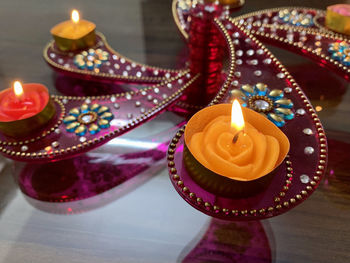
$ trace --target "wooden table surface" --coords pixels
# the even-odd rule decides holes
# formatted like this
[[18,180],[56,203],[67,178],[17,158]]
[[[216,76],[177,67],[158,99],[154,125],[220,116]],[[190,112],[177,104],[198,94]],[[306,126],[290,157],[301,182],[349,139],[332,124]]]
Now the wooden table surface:
[[[179,197],[169,181],[164,161],[142,175],[147,179],[133,187],[126,187],[102,206],[96,205],[95,209],[72,215],[61,215],[55,214],[60,204],[48,204],[52,209],[45,212],[39,207],[47,204],[31,202],[22,194],[12,176],[19,165],[4,159],[0,162],[0,261],[5,263],[20,262],[46,263],[51,262],[218,262],[333,262],[350,262],[350,98],[349,83],[327,70],[317,67],[313,62],[277,48],[270,48],[289,70],[312,101],[313,105],[322,107],[319,116],[325,127],[329,143],[329,163],[326,176],[317,190],[307,201],[286,214],[260,222],[240,223],[231,223],[215,220],[195,210]],[[98,30],[104,33],[112,47],[121,53],[137,61],[152,65],[174,68],[184,50],[185,45],[172,19],[170,0],[78,0],[74,1],[16,0],[0,0],[0,89],[7,88],[14,79],[20,79],[26,82],[39,82],[47,85],[55,94],[55,76],[42,57],[42,49],[51,38],[49,32],[52,26],[68,18],[71,9],[76,8],[81,11],[83,17],[96,23]],[[286,5],[305,6],[323,9],[337,1],[301,1],[274,0],[268,1],[248,0],[239,14],[261,9]],[[156,128],[165,129],[175,124],[169,113],[125,137],[133,140],[144,132],[150,133]]]

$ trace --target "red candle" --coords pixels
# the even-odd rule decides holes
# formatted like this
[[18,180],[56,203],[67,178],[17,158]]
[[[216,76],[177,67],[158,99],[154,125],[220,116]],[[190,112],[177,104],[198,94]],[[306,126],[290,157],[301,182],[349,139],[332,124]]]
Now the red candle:
[[8,122],[20,120],[29,118],[41,112],[49,102],[49,94],[47,89],[44,85],[36,83],[29,83],[22,86],[20,82],[16,81],[13,88],[7,89],[0,92],[0,122]]

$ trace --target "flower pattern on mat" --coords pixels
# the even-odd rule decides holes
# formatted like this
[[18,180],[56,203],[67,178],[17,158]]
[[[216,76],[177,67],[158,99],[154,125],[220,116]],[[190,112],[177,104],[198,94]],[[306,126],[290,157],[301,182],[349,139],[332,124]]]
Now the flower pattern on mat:
[[248,107],[264,115],[276,125],[276,126],[281,127],[285,125],[285,120],[290,120],[294,118],[293,107],[293,103],[291,100],[284,97],[284,91],[277,89],[270,90],[266,84],[262,83],[258,83],[253,86],[246,84],[247,85],[242,85],[240,89],[231,90],[231,94],[241,102],[242,106]]
[[94,70],[100,68],[103,63],[107,61],[108,61],[109,56],[108,52],[104,51],[101,49],[90,49],[87,51],[83,51],[75,56],[74,59],[74,63],[77,68],[81,69]]
[[90,134],[97,134],[101,129],[105,129],[110,127],[110,122],[114,117],[110,110],[107,106],[102,106],[98,104],[94,104],[90,105],[84,103],[79,107],[74,108],[70,110],[68,114],[63,121],[66,126],[66,131],[74,133],[79,136],[84,136],[88,130]]
[[345,42],[335,42],[331,44],[330,43],[328,50],[334,60],[336,60],[340,62],[346,66],[350,66],[350,45]]

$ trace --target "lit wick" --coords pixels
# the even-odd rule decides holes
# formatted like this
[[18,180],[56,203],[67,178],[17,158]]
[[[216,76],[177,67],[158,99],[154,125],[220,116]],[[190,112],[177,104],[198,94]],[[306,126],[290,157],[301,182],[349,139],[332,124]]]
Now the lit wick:
[[242,110],[239,102],[235,99],[232,105],[231,116],[231,128],[235,133],[235,134],[232,141],[235,144],[237,141],[239,137],[239,134],[243,132],[244,134],[244,129],[245,125]]
[[13,86],[14,92],[16,96],[17,99],[20,100],[21,100],[23,93],[23,89],[21,83],[19,81],[15,81]]

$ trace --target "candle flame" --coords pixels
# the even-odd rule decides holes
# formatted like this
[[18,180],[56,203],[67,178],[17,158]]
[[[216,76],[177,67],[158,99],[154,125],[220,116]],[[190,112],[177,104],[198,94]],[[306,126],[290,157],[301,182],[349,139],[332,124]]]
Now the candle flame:
[[73,11],[72,9],[71,18],[72,20],[75,24],[79,22],[80,16],[79,18],[79,13],[75,8]]
[[14,92],[17,97],[20,97],[23,93],[23,89],[21,83],[19,81],[15,81],[13,86],[14,88]]
[[237,99],[235,99],[232,105],[231,118],[231,126],[233,129],[234,127],[236,131],[240,131],[243,130],[245,125],[242,111],[241,106]]

